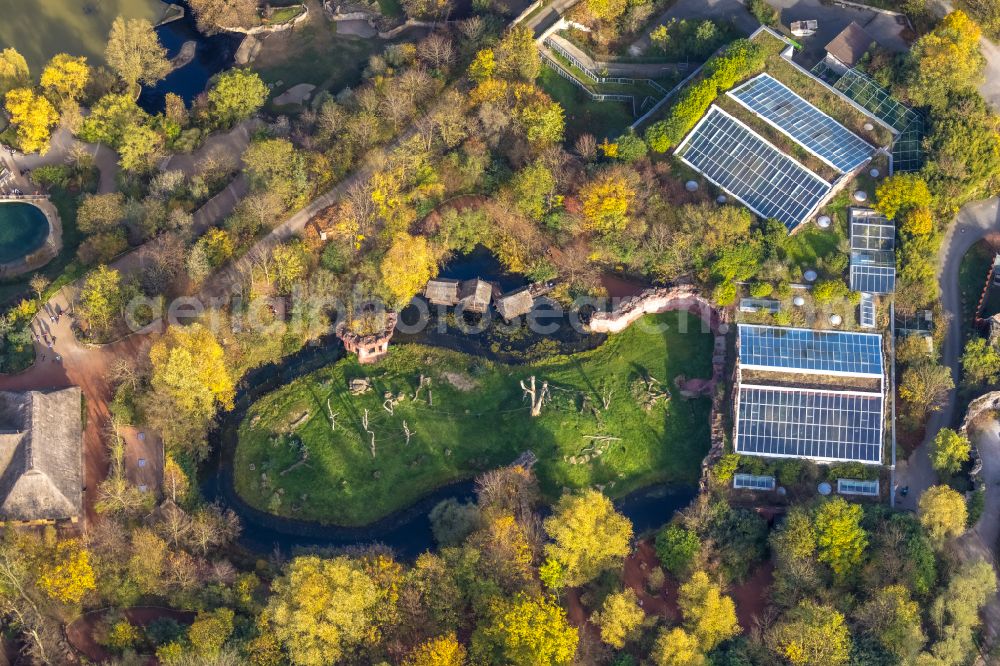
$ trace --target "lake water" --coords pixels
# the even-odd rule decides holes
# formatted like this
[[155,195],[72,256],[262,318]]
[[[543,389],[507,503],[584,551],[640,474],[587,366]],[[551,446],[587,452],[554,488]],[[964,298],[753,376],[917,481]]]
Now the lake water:
[[41,247],[48,236],[49,226],[46,216],[40,209],[33,205],[21,202],[1,202],[0,207],[0,263],[5,263],[19,259]]
[[[109,31],[116,16],[147,19],[155,25],[163,16],[168,3],[155,0],[0,0],[0,48],[13,46],[27,59],[33,77],[37,77],[50,58],[59,53],[86,56],[91,65],[104,64],[104,52]],[[189,103],[204,90],[209,79],[217,73],[232,66],[234,56],[243,35],[220,34],[207,37],[197,31],[192,13],[182,0],[174,0],[170,3],[185,6],[185,18],[157,27],[157,36],[167,51],[168,58],[175,56],[185,41],[197,41],[196,55],[192,62],[174,71],[154,87],[142,90],[138,105],[153,113],[163,110],[165,93],[173,91]]]

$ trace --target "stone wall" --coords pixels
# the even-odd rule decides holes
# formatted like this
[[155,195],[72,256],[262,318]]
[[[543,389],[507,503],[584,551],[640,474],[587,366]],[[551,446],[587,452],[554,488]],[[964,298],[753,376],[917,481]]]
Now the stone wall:
[[303,4],[303,12],[291,20],[277,25],[262,25],[249,28],[220,26],[220,29],[229,32],[239,33],[247,35],[256,35],[283,31],[288,30],[309,17],[309,9],[308,5]]
[[706,490],[708,481],[708,471],[713,463],[724,453],[725,433],[723,422],[725,392],[722,383],[726,357],[726,334],[729,326],[725,323],[725,314],[691,287],[652,288],[645,290],[638,295],[625,300],[611,312],[597,312],[592,316],[589,327],[592,331],[602,333],[619,333],[645,315],[684,310],[697,316],[706,324],[714,335],[714,345],[712,361],[712,406],[710,412],[711,441],[710,450],[702,462],[701,489]]

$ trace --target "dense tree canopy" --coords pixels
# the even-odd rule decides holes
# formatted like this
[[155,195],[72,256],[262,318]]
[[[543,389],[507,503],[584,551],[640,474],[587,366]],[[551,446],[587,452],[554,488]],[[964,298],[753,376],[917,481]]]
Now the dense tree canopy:
[[632,526],[629,520],[617,512],[609,499],[599,491],[589,490],[575,495],[564,495],[557,505],[554,514],[544,521],[545,532],[554,540],[545,547],[546,555],[565,565],[567,585],[578,585],[588,582],[605,570],[620,565],[629,550],[629,543],[632,537]]

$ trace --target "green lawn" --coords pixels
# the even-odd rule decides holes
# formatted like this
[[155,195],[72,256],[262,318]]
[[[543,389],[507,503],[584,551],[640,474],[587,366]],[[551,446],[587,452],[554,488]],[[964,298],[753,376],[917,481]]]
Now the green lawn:
[[[545,495],[552,500],[564,489],[603,484],[609,494],[620,495],[656,481],[696,482],[701,460],[709,448],[709,399],[686,401],[679,396],[646,412],[633,396],[646,373],[674,391],[675,376],[710,377],[713,335],[701,332],[701,320],[677,312],[647,317],[593,351],[522,366],[504,366],[446,350],[415,345],[394,345],[388,358],[376,366],[359,366],[353,357],[299,379],[257,401],[240,427],[234,466],[237,492],[252,505],[278,514],[344,525],[363,525],[405,507],[436,487],[513,461],[526,448],[535,452],[540,460],[536,468]],[[552,399],[537,419],[529,417],[518,381],[532,375],[550,382]],[[346,389],[350,378],[371,377],[375,390],[357,397]],[[413,398],[421,374],[432,377],[433,405],[428,405],[426,387],[416,403]],[[376,437],[376,457],[372,456],[361,422],[366,408]],[[586,436],[609,436],[602,454],[584,463],[578,458],[593,451],[596,442]],[[382,407],[385,393],[407,395],[391,415]],[[309,461],[284,475],[280,473],[299,461],[301,444],[309,449]],[[337,416],[334,433],[327,417],[327,399]],[[601,395],[611,395],[610,407],[603,411]],[[666,324],[666,331],[651,330],[650,323]],[[404,422],[413,435],[406,444]]]
[[599,140],[606,137],[612,139],[622,134],[634,120],[630,105],[617,102],[596,102],[589,98],[585,93],[572,83],[560,76],[549,67],[543,67],[538,83],[565,111],[567,143],[572,144],[580,134],[591,133]]
[[335,94],[345,87],[357,85],[371,55],[381,51],[385,44],[377,39],[367,39],[335,34],[335,24],[310,20],[305,25],[297,26],[294,30],[269,36],[253,66],[266,83],[276,85],[272,94],[277,95],[292,86],[302,83],[310,83],[317,86],[316,94],[325,89]]

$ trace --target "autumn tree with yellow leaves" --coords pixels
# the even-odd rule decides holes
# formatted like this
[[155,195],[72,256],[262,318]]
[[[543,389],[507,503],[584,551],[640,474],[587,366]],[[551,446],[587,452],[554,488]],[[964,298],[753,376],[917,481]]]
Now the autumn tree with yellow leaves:
[[60,542],[42,564],[42,568],[38,583],[40,588],[51,598],[65,604],[79,604],[87,593],[96,588],[95,576],[88,551],[78,539],[72,539]]
[[914,44],[909,54],[908,72],[905,89],[910,101],[917,106],[929,106],[939,111],[947,107],[951,95],[975,90],[982,81],[986,61],[978,49],[982,29],[966,14],[961,10],[951,12],[930,32],[919,38]]
[[282,577],[274,582],[270,601],[264,615],[269,628],[282,644],[290,662],[296,666],[323,666],[338,662],[354,648],[373,641],[378,635],[376,614],[381,594],[374,581],[355,561],[346,557],[324,559],[314,556],[304,556],[293,560]]
[[581,188],[580,192],[586,228],[599,233],[607,233],[623,231],[628,223],[628,213],[636,195],[635,189],[631,186],[624,174],[618,170],[609,170],[601,173]]
[[15,128],[15,137],[18,149],[23,152],[44,154],[48,151],[52,128],[58,123],[59,115],[55,108],[48,99],[28,88],[15,88],[6,93],[5,107],[10,116],[11,123]]
[[394,238],[381,263],[381,271],[382,283],[387,299],[392,307],[404,307],[411,298],[422,290],[428,281],[437,274],[437,257],[432,247],[424,236],[413,236],[405,232],[399,232]]
[[938,547],[942,547],[947,540],[959,536],[965,531],[967,520],[967,508],[965,500],[958,492],[946,485],[937,485],[930,488],[921,495],[918,504],[918,515],[920,522],[931,541]]
[[166,443],[171,446],[192,447],[198,456],[207,453],[200,444],[217,409],[232,409],[235,393],[234,380],[226,363],[223,349],[211,331],[199,322],[188,326],[171,325],[162,337],[154,343],[150,350],[152,392],[146,403],[147,417],[163,436]]
[[62,53],[53,57],[42,71],[40,82],[42,89],[61,105],[78,101],[82,95],[90,78],[90,69],[85,57],[76,57]]
[[546,555],[564,566],[566,583],[571,586],[583,585],[600,575],[603,571],[621,566],[629,551],[633,531],[631,521],[616,511],[610,499],[597,490],[586,490],[579,493],[565,494],[556,505],[553,515],[544,520],[544,530],[553,541],[545,546]]
[[686,629],[697,638],[702,651],[709,652],[722,642],[739,634],[740,628],[735,611],[735,604],[731,598],[722,594],[719,584],[711,582],[707,574],[701,570],[693,574],[690,580],[680,586],[678,595],[679,605],[683,615]]
[[841,496],[823,503],[816,511],[814,518],[819,561],[828,564],[836,576],[844,577],[860,564],[868,542],[867,534],[861,524],[863,510],[859,505],[846,502]]

